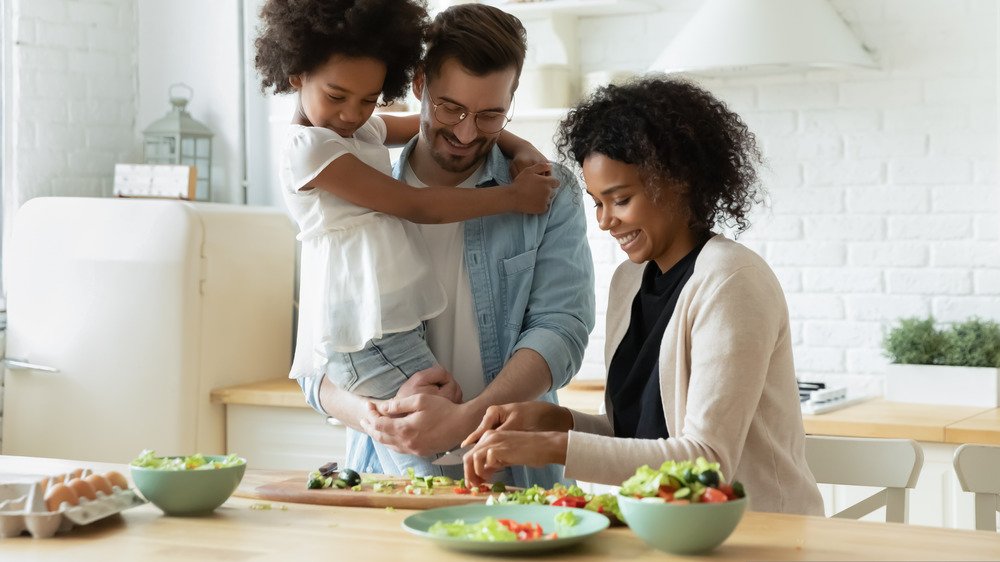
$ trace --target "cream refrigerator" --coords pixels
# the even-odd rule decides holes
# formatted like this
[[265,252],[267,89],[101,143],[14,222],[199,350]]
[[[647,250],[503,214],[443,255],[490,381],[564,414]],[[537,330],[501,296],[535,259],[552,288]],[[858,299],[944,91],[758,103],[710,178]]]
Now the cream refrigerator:
[[296,242],[294,226],[284,212],[272,209],[181,201],[97,198],[39,198],[28,201],[16,215],[7,264],[8,317],[2,443],[3,454],[127,462],[146,447],[163,454],[223,453],[226,449],[224,407],[209,400],[213,388],[287,376],[291,356]]

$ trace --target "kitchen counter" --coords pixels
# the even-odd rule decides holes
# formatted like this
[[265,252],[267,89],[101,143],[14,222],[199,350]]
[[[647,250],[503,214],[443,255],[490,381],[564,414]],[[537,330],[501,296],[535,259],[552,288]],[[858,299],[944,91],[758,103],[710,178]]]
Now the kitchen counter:
[[[298,407],[310,408],[305,402],[300,388],[294,380],[285,378],[212,390],[211,399],[213,403],[265,406]],[[558,391],[560,404],[587,413],[596,413],[603,400],[604,385],[602,381],[577,381]]]
[[[270,503],[271,509],[252,509],[258,501],[233,497],[211,515],[199,517],[166,517],[150,503],[49,539],[34,539],[27,535],[0,540],[4,559],[99,561],[126,559],[148,561],[190,559],[234,560],[302,560],[334,555],[341,559],[430,561],[483,560],[481,556],[443,550],[427,540],[407,533],[399,525],[412,511]],[[545,556],[546,560],[850,560],[987,560],[1000,558],[1000,534],[983,531],[966,531],[884,523],[748,512],[731,537],[714,552],[695,558],[672,557],[649,548],[627,528],[609,529],[573,548]],[[27,473],[52,474],[82,466],[102,471],[112,469],[128,474],[127,466],[23,457],[0,456],[0,473]],[[248,476],[263,477],[248,469]]]
[[[806,434],[858,437],[905,438],[926,442],[959,444],[963,443],[1000,444],[1000,409],[959,406],[941,406],[890,402],[876,399],[824,414],[803,416]],[[212,391],[212,399],[215,403],[308,408],[296,383],[288,378],[219,389]],[[558,392],[560,404],[588,413],[596,413],[603,400],[604,387],[601,381],[576,381]]]

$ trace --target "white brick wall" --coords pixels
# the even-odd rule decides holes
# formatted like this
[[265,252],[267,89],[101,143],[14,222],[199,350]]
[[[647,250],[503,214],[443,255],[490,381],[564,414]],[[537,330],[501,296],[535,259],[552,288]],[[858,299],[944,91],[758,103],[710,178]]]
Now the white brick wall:
[[134,130],[136,107],[136,59],[137,29],[134,1],[127,0],[9,0],[12,40],[9,71],[5,75],[10,82],[10,106],[5,134],[10,150],[4,159],[3,212],[4,239],[8,240],[14,212],[26,201],[36,196],[110,196],[114,163],[134,159],[137,145]]
[[[997,134],[997,2],[965,0],[835,0],[831,2],[861,39],[872,48],[882,67],[878,70],[813,72],[755,79],[705,79],[701,82],[741,114],[755,131],[767,157],[769,170],[764,171],[772,207],[757,214],[755,226],[741,240],[759,250],[775,269],[788,298],[798,373],[802,378],[846,382],[879,390],[886,362],[879,344],[885,327],[902,316],[933,314],[943,321],[961,320],[973,314],[1000,320],[1000,189],[996,186]],[[581,19],[579,26],[582,71],[627,70],[642,72],[701,4],[700,0],[658,0],[663,11],[652,14]],[[603,333],[595,334],[583,377],[603,377],[598,351],[603,346]],[[612,266],[603,247],[598,265],[598,303],[604,300]],[[591,228],[592,245],[605,244],[606,235]]]

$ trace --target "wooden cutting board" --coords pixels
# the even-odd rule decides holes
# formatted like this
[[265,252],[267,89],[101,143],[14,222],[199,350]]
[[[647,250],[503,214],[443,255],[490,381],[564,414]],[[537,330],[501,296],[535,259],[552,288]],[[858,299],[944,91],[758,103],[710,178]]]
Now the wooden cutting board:
[[366,484],[361,491],[337,489],[306,489],[307,472],[247,470],[241,483],[234,495],[247,498],[283,502],[338,506],[413,509],[425,509],[485,502],[490,494],[471,495],[454,493],[453,487],[445,486],[435,489],[433,495],[411,495],[403,493],[403,488],[410,480],[403,478],[395,478],[382,475],[362,475],[398,482],[396,490],[389,492],[373,492],[370,484]]

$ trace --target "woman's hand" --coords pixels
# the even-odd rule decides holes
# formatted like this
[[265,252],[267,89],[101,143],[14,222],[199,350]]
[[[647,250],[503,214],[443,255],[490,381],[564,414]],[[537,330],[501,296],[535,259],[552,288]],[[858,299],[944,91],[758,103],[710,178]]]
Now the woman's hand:
[[539,401],[524,402],[490,406],[487,410],[479,426],[462,442],[462,447],[479,441],[488,430],[518,431],[569,431],[573,426],[573,420],[572,415],[568,409],[548,402]]
[[451,374],[440,365],[434,365],[433,367],[417,372],[410,377],[398,390],[395,398],[402,398],[418,394],[432,394],[443,397],[457,404],[462,402],[462,390]]
[[539,467],[549,464],[565,464],[567,451],[568,433],[555,431],[541,432],[509,431],[496,431],[490,430],[485,432],[474,448],[463,457],[465,482],[475,486],[491,481],[493,474],[505,467],[515,465],[523,465]]

